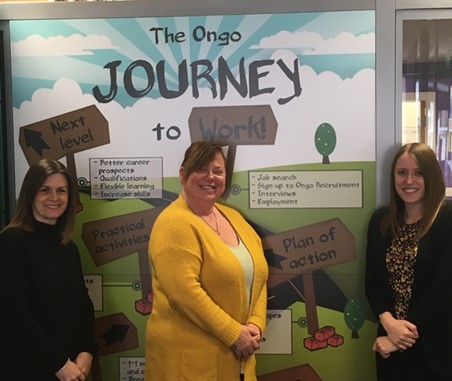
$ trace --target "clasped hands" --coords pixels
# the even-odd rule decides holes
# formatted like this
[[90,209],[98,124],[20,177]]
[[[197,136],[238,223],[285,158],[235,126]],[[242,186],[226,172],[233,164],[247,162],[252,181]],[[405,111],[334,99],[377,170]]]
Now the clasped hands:
[[255,351],[259,349],[261,340],[262,338],[260,328],[250,322],[246,325],[242,325],[239,338],[232,346],[232,348],[238,358],[244,360],[248,359]]
[[55,374],[59,381],[85,381],[88,376],[91,366],[93,357],[90,353],[86,352],[81,352],[74,361],[68,360],[64,366],[57,372]]
[[387,336],[378,336],[372,346],[372,350],[379,353],[382,358],[388,358],[393,352],[406,350],[414,345],[419,336],[416,326],[408,321],[395,319],[391,315],[389,318],[385,316],[385,323],[381,322],[387,333]]

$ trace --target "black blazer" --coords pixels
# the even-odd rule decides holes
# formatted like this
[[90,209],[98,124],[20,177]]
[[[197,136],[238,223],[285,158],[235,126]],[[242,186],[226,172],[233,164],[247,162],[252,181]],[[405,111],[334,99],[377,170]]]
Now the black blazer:
[[[426,374],[429,380],[452,380],[452,203],[447,201],[442,207],[434,223],[429,231],[420,241],[415,266],[413,291],[408,313],[407,320],[416,325],[420,336],[415,345],[404,352],[402,356],[393,356],[399,359],[409,368],[413,369],[413,379],[422,379]],[[388,212],[388,208],[384,207],[375,211],[369,223],[367,238],[365,291],[371,308],[376,316],[385,311],[394,312],[394,302],[386,267],[386,251],[391,242],[391,237],[382,235],[380,231],[380,224],[383,217]],[[387,365],[390,361],[379,361],[376,368]],[[387,335],[380,324],[378,330],[378,335]]]

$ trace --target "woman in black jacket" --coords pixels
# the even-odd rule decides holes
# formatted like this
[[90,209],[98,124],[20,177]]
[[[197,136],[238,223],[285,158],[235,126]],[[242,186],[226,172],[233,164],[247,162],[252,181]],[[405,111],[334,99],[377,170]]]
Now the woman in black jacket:
[[0,342],[0,380],[65,381],[85,380],[90,370],[96,346],[94,338],[94,310],[84,282],[78,249],[70,237],[75,223],[76,205],[73,182],[66,168],[57,161],[44,159],[29,168],[22,185],[15,215],[10,223],[0,234],[0,324],[2,331]]
[[414,143],[405,145],[397,152],[392,163],[390,185],[390,206],[376,210],[369,223],[368,234],[366,273],[366,292],[369,303],[379,322],[377,338],[373,345],[377,360],[377,381],[441,381],[452,380],[452,205],[444,200],[445,188],[443,177],[435,153],[425,144]]

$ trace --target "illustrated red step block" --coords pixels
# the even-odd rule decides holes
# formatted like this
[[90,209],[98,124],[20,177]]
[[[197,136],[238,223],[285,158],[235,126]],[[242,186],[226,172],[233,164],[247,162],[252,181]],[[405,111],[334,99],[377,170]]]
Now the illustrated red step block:
[[313,337],[309,337],[304,339],[304,346],[308,349],[312,351],[320,349],[325,348],[329,345],[328,344],[327,340],[318,340]]
[[144,315],[150,314],[152,311],[152,307],[153,303],[146,299],[140,299],[142,300],[137,300],[135,303],[135,307],[136,311]]
[[328,345],[335,347],[337,347],[343,344],[344,340],[343,336],[342,336],[338,334],[334,334],[334,335],[328,338],[327,341]]
[[315,339],[321,341],[326,340],[331,337],[335,334],[335,328],[331,326],[326,326],[320,329],[315,332],[314,337]]

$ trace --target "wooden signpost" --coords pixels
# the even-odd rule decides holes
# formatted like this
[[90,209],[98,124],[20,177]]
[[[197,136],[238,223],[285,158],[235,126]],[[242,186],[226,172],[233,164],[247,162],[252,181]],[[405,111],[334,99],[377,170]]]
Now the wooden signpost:
[[236,153],[236,149],[237,145],[269,145],[274,144],[276,136],[277,128],[278,124],[270,105],[257,105],[255,106],[229,106],[207,107],[197,107],[193,108],[189,118],[189,124],[191,139],[192,143],[199,140],[214,140],[228,147],[226,169],[228,175],[225,192],[222,197],[226,200],[229,194]]
[[312,334],[319,329],[316,307],[314,284],[312,274],[314,270],[321,269],[331,266],[354,261],[356,257],[355,242],[353,235],[346,227],[339,218],[335,218],[292,230],[269,236],[263,238],[263,243],[270,272],[268,283],[269,288],[290,280],[299,275],[303,276],[304,294],[308,324],[308,332]]
[[96,266],[99,266],[124,257],[134,253],[138,253],[141,289],[142,293],[142,299],[137,302],[136,310],[146,315],[151,311],[145,310],[149,304],[149,295],[152,291],[150,267],[148,256],[148,248],[150,233],[153,225],[157,217],[165,207],[159,207],[146,210],[84,223],[82,230],[82,238]]
[[[58,160],[65,156],[68,170],[75,182],[77,181],[77,175],[74,154],[95,147],[111,143],[110,142],[108,122],[95,105],[86,107],[31,124],[21,127],[19,131],[19,143],[30,166],[43,158]],[[76,188],[76,198],[81,208],[77,186]]]
[[134,325],[123,313],[119,313],[110,315],[95,319],[96,342],[98,349],[92,365],[92,377],[93,381],[101,381],[102,377],[99,357],[100,358],[102,356],[127,351],[128,350],[139,348],[139,341],[137,328]]

